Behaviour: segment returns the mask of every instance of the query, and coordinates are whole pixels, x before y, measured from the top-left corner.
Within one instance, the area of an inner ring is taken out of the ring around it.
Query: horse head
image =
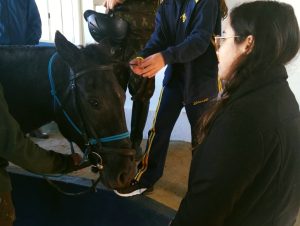
[[[134,159],[135,151],[131,148],[131,144],[127,130],[124,110],[125,94],[124,90],[120,85],[117,79],[116,73],[128,73],[128,68],[119,65],[115,65],[109,52],[109,48],[103,45],[89,45],[82,48],[78,48],[66,39],[61,33],[57,32],[55,38],[55,42],[57,53],[57,58],[61,58],[63,63],[68,65],[69,80],[68,85],[65,89],[60,91],[59,95],[62,99],[62,107],[65,110],[58,113],[57,123],[63,135],[68,139],[76,143],[84,152],[92,164],[99,169],[103,184],[111,188],[119,188],[127,186],[133,177],[135,172],[135,163]],[[58,70],[59,60],[55,61],[48,67],[53,67],[53,73]],[[54,98],[58,97],[54,94]]]

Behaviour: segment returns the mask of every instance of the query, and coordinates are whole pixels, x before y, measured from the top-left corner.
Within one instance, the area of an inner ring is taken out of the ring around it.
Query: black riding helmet
[[[119,17],[117,17],[112,13],[107,14],[99,13],[95,11],[91,10],[88,10],[84,12],[84,17],[85,19],[88,23],[88,28],[92,37],[93,37],[95,41],[99,42],[104,39],[107,38],[113,43],[111,44],[121,44],[127,35],[129,27],[128,22],[123,19]]]

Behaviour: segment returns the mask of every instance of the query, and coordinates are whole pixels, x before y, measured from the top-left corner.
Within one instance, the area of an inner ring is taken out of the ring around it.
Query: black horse
[[[125,19],[115,15],[115,13],[122,12],[129,12],[131,10],[122,4],[117,6],[114,10],[109,12],[108,14],[98,13],[96,11],[90,10],[85,11],[84,17],[88,24],[89,31],[94,40],[100,44],[107,43],[106,46],[110,46],[111,50],[110,51],[114,58],[124,62],[127,62],[135,56],[140,50],[141,46],[145,44],[143,35],[137,34],[131,29],[131,25],[129,21],[134,22],[131,20],[128,21]],[[141,142],[143,138],[143,132],[148,114],[150,99],[154,92],[155,86],[155,82],[154,78],[149,79],[136,75],[129,70],[128,73],[121,73],[122,75],[119,80],[125,91],[128,85],[129,92],[132,96],[133,103],[131,121],[131,133],[130,135],[132,146],[137,152],[136,156],[137,160],[142,157]],[[155,16],[151,13],[148,13],[148,17]]]
[[[135,165],[134,159],[135,151],[131,149],[131,144],[126,125],[124,109],[125,94],[115,73],[127,73],[128,69],[126,65],[113,62],[107,48],[103,45],[89,45],[83,48],[78,48],[67,40],[57,31],[55,38],[55,47],[7,46],[0,47],[0,82],[3,86],[6,99],[11,113],[18,122],[25,133],[37,128],[51,121],[55,121],[64,137],[74,142],[83,150],[87,151],[100,169],[104,166],[101,175],[102,183],[111,188],[119,188],[127,186],[130,182],[134,175]]]

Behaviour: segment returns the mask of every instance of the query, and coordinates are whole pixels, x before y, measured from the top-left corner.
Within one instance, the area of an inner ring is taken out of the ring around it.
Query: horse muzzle
[[[109,188],[116,189],[123,188],[129,185],[135,175],[136,171],[136,167],[135,156],[136,152],[134,149],[120,148],[103,147],[99,153],[91,152],[89,156],[89,159],[92,164],[92,170],[100,173],[101,180],[104,185]]]

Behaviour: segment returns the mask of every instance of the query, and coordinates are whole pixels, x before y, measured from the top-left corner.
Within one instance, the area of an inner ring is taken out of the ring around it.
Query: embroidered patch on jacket
[[[223,86],[222,82],[218,77],[218,91],[221,92],[223,91]]]
[[[181,19],[183,23],[185,22],[187,18],[185,13],[184,13],[180,16],[180,20]]]

